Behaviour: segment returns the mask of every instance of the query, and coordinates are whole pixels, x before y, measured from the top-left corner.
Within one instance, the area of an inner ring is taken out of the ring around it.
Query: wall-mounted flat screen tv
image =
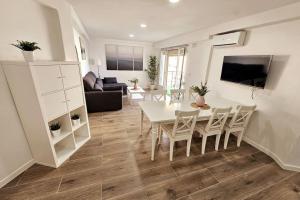
[[[254,87],[264,88],[266,83],[269,70],[272,60],[272,55],[260,55],[258,56],[225,56],[223,62],[221,77],[221,80],[226,81],[242,84]]]

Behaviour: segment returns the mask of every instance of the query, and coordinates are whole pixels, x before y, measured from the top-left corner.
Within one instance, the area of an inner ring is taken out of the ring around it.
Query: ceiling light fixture
[[[130,39],[131,38],[135,37],[135,35],[133,34],[129,34]]]
[[[170,3],[177,3],[181,0],[169,0]]]
[[[145,24],[140,24],[141,29],[142,28],[146,28],[148,26]]]

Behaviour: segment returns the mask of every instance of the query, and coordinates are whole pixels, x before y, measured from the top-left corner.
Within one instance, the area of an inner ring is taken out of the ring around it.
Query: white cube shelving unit
[[[90,139],[90,132],[86,107],[85,100],[84,91],[79,63],[75,62],[32,62],[28,63],[24,62],[0,62],[3,67],[7,80],[10,89],[13,97],[33,155],[35,162],[40,164],[57,168]],[[61,125],[61,133],[58,137],[53,137],[49,129],[49,125],[58,121]],[[79,114],[81,122],[79,125],[73,126],[71,120],[72,114]]]

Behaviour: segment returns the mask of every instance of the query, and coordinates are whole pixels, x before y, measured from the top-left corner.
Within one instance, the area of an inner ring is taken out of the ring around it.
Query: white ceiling
[[[155,42],[174,36],[222,23],[242,17],[250,15],[289,4],[299,2],[299,0],[182,0],[176,4],[170,4],[168,0],[68,0],[73,6],[83,23],[91,37],[101,37],[119,39]],[[149,26],[144,29],[140,28],[140,23],[144,23]],[[129,34],[134,34],[136,38],[129,38]]]

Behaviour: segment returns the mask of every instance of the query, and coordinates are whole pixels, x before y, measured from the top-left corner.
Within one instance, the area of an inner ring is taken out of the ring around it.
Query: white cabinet
[[[42,67],[38,66],[34,66],[33,68],[33,72],[35,76],[37,79],[38,84],[41,94],[46,94],[50,92],[61,90],[63,89],[63,85],[62,78],[60,71],[60,66],[58,65],[55,65],[51,66],[44,66]]]
[[[29,63],[23,62],[0,62],[3,68],[23,126],[34,159],[36,163],[53,167],[58,167],[90,139],[90,132],[89,127],[83,87],[80,68],[78,63],[74,62],[33,62]],[[61,134],[56,137],[52,137],[49,127],[52,124],[59,122],[61,125]],[[81,121],[80,125],[73,126],[71,122],[71,116],[79,113]]]
[[[65,91],[67,104],[68,105],[68,109],[71,111],[83,105],[83,96],[82,92],[83,92],[81,87],[74,87],[76,88],[69,89]]]
[[[69,65],[71,66],[61,66],[61,73],[63,78],[64,88],[66,89],[77,86],[80,86],[81,82],[80,72],[78,66],[74,65]]]
[[[44,105],[44,107],[47,117],[48,121],[50,121],[60,116],[65,114],[68,111],[66,103],[67,102],[65,96],[64,91],[60,91],[60,92],[49,94],[42,97]]]

